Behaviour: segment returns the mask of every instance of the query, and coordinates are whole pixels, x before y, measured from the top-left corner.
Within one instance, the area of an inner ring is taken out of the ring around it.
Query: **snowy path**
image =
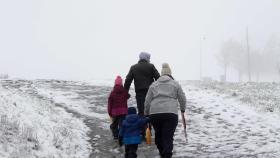
[[[109,127],[110,121],[107,114],[107,97],[111,90],[111,87],[103,86],[98,86],[84,85],[73,83],[63,83],[54,81],[47,83],[38,82],[36,87],[40,94],[50,99],[58,105],[63,107],[75,115],[83,115],[84,121],[87,126],[90,127],[91,131],[89,134],[91,145],[92,143],[92,152],[89,158],[123,158],[124,151],[124,147],[120,148],[116,142],[112,140],[111,131],[110,133]],[[148,146],[143,144],[139,146],[138,155],[139,158],[154,158],[157,153],[155,146]],[[133,97],[129,102],[130,105],[135,105],[135,100]]]
[[[279,118],[269,117],[265,117],[265,114],[257,113],[233,98],[218,94],[216,92],[187,85],[185,85],[185,90],[188,100],[187,122],[188,124],[188,144],[183,136],[183,131],[181,121],[179,124],[175,134],[174,149],[174,157],[264,157],[279,157],[280,153],[280,138],[278,134],[280,131],[280,125],[277,124]],[[45,87],[44,90],[51,88],[52,97],[55,101],[64,102],[65,106],[75,109],[81,113],[88,116],[86,122],[88,126],[92,129],[91,135],[93,150],[91,157],[122,157],[123,152],[123,148],[118,148],[117,144],[111,140],[111,135],[109,130],[109,121],[107,117],[106,110],[107,97],[111,89],[110,87],[100,87],[84,85],[71,85],[57,84],[51,83],[55,84],[49,87]],[[139,157],[157,157],[157,152],[155,147],[142,144],[139,149],[138,153]],[[131,105],[135,105],[135,100],[132,96],[129,103]]]
[[[188,100],[187,111],[187,126],[188,142],[184,139],[181,119],[178,125],[174,139],[174,157],[179,157],[186,158],[190,157],[195,158],[204,158],[208,157],[212,158],[229,157],[237,158],[239,157],[276,158],[280,157],[280,130],[279,117],[272,115],[270,116],[266,113],[258,113],[234,98],[223,94],[219,94],[213,91],[197,87],[190,83],[192,82],[183,85]],[[81,119],[90,129],[89,136],[92,150],[89,158],[122,158],[124,148],[119,148],[116,142],[112,140],[109,128],[110,122],[107,115],[107,97],[111,90],[111,87],[105,86],[94,86],[86,83],[66,81],[46,80],[33,81],[33,86],[27,88],[20,84],[15,87],[21,89],[27,93],[42,100],[47,100],[56,106],[64,108],[66,112],[71,113],[73,117]],[[155,145],[149,146],[144,143],[139,146],[138,155],[139,158],[159,158]],[[135,94],[131,90],[132,97],[129,101],[129,105],[135,106]]]

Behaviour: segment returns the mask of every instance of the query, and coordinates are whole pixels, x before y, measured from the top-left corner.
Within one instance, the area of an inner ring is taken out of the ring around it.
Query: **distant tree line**
[[[280,79],[280,42],[279,38],[275,36],[271,36],[271,37],[266,43],[263,50],[256,50],[251,47],[248,55],[247,45],[239,42],[233,39],[230,39],[224,42],[221,47],[219,52],[216,56],[218,63],[222,66],[224,70],[223,75],[226,82],[229,67],[234,68],[238,73],[239,81],[243,81],[243,76],[247,76],[248,80],[250,75],[254,76],[255,81],[259,81],[261,76],[268,76],[277,73]]]

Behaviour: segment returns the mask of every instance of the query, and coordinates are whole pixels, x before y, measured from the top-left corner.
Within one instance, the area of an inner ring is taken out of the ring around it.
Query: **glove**
[[[149,115],[145,115],[145,120],[148,125],[150,122],[150,120]]]
[[[119,137],[118,142],[120,147],[121,146],[123,145],[122,138],[123,137]]]

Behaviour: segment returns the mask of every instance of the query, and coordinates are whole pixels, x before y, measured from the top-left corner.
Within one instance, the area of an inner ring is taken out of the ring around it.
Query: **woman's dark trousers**
[[[155,144],[156,144],[158,149],[161,156],[161,158],[170,158],[172,157],[173,143],[173,139],[176,127],[178,123],[178,115],[171,113],[163,113],[159,114],[154,114],[150,115],[150,119],[151,123],[152,124],[155,131]]]

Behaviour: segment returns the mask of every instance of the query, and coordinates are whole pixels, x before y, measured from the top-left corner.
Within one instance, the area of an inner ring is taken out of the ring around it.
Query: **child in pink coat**
[[[127,90],[123,87],[122,80],[123,79],[119,76],[117,76],[115,80],[115,83],[113,88],[108,99],[108,113],[111,118],[112,118],[112,122],[110,126],[114,139],[118,139],[118,135],[120,127],[127,113],[128,106],[127,105],[127,100],[129,99],[130,95],[129,95]]]

